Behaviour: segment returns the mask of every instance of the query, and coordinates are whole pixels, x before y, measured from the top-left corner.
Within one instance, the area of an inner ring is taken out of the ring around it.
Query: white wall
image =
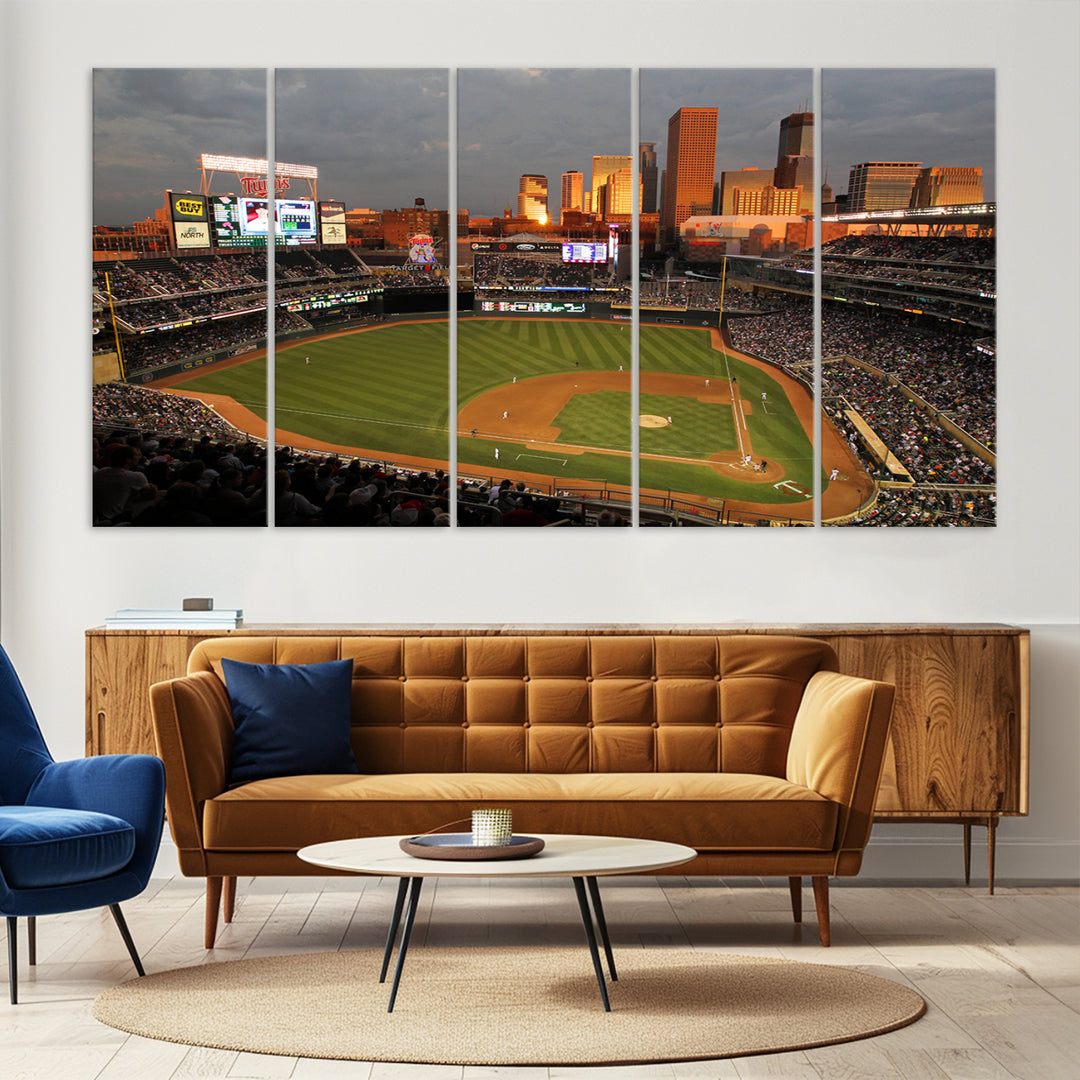
[[[507,33],[517,14],[503,2],[409,3],[66,3],[53,0],[6,0],[0,59],[0,114],[7,113],[1,172],[4,194],[2,376],[2,633],[58,757],[82,754],[84,694],[83,632],[120,606],[170,606],[186,595],[213,595],[221,606],[242,606],[252,621],[447,622],[1000,621],[1033,627],[1032,815],[1000,828],[999,875],[1043,878],[1080,877],[1080,803],[1075,779],[1080,758],[1080,518],[1077,495],[1080,340],[1077,318],[1078,32],[1077,2],[723,3],[718,0],[531,3],[547,30]],[[819,66],[994,66],[998,71],[1000,524],[995,530],[658,530],[486,533],[478,531],[131,532],[90,529],[88,379],[91,68],[97,66],[353,66],[376,60],[388,66]],[[956,876],[959,831],[896,826],[876,831],[866,869],[875,876]],[[277,33],[285,12],[313,28],[286,54]],[[209,32],[207,20],[224,18],[225,32]],[[662,13],[663,33],[648,29]]]

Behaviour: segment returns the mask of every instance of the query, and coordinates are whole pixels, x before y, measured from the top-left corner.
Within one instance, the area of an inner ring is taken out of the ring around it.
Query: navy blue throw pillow
[[[222,658],[222,666],[233,715],[235,731],[229,781],[231,786],[260,779],[293,775],[355,773],[359,772],[350,746],[352,660],[307,664],[253,664]]]

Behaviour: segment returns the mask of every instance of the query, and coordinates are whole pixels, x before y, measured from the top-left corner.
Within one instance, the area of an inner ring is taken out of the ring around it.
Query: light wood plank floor
[[[999,887],[994,897],[981,888],[855,885],[833,886],[833,947],[820,949],[809,889],[804,901],[808,919],[801,929],[791,922],[786,884],[675,877],[611,879],[602,883],[609,926],[616,949],[678,946],[853,966],[910,985],[928,999],[928,1015],[910,1027],[877,1038],[804,1052],[716,1061],[614,1068],[492,1068],[319,1061],[191,1048],[125,1035],[92,1020],[89,1007],[98,991],[134,975],[108,912],[92,911],[38,920],[38,967],[29,970],[21,941],[20,1005],[0,1004],[0,1076],[5,1080],[198,1080],[253,1078],[260,1080],[579,1080],[633,1078],[684,1080],[787,1078],[791,1080],[1009,1080],[1069,1080],[1080,1076],[1080,889]],[[380,948],[396,885],[393,879],[314,878],[241,880],[235,921],[223,930],[213,953],[202,950],[202,882],[180,878],[154,879],[145,893],[123,907],[148,972],[219,960],[311,950]],[[576,903],[567,882],[430,881],[414,932],[414,945],[578,944],[582,936]]]

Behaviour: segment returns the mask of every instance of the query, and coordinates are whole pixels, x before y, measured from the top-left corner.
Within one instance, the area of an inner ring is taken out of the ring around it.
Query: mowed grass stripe
[[[600,391],[584,395],[575,395],[559,413],[553,425],[562,430],[558,441],[577,446],[585,445],[625,451],[629,451],[631,444],[630,411],[631,397],[628,393],[613,391]]]
[[[437,323],[396,324],[316,342],[298,342],[277,352],[278,426],[342,445],[445,460],[448,452],[448,326]],[[564,320],[464,319],[458,324],[458,406],[513,380],[577,370],[629,370],[631,335],[616,324]],[[751,410],[749,422],[754,455],[782,463],[788,479],[811,487],[812,451],[793,407],[769,373],[731,357],[728,363]],[[642,452],[700,458],[736,448],[730,408],[685,397],[660,395],[643,399],[643,411],[674,416],[672,428],[642,429]],[[500,458],[496,464],[491,441],[465,437],[458,441],[462,471],[514,469],[629,484],[629,454],[540,452],[528,443],[499,442]],[[629,450],[632,418],[630,394],[607,392],[575,396],[556,420],[567,444]],[[641,327],[642,370],[726,378],[725,357],[712,347],[709,330]],[[752,484],[722,476],[709,465],[642,458],[642,486],[764,502],[799,501],[799,497],[768,484]],[[234,368],[202,375],[184,385],[230,395],[265,416],[265,361],[254,360]],[[767,410],[761,406],[760,392],[768,393]]]
[[[259,357],[230,368],[217,371],[210,369],[205,373],[189,380],[175,388],[179,393],[188,390],[226,395],[265,418],[267,403],[266,357]]]
[[[449,326],[445,322],[409,324],[286,345],[276,351],[276,426],[327,442],[377,451],[446,459],[449,451],[448,412]],[[187,388],[231,395],[265,418],[265,389],[257,396],[244,388],[253,371],[265,387],[265,358],[216,373],[210,373],[183,385]]]

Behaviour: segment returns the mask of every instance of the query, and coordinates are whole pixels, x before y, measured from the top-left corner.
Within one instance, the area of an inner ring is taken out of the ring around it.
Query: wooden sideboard
[[[824,639],[835,648],[843,672],[895,683],[897,690],[892,733],[874,821],[953,823],[964,826],[965,879],[970,881],[971,826],[980,824],[988,829],[988,879],[993,892],[996,825],[1001,817],[1028,814],[1029,631],[1001,624],[848,624],[744,625],[489,625],[464,627],[444,625],[251,625],[228,631],[135,630],[90,629],[86,633],[86,754],[155,752],[147,688],[153,683],[184,674],[189,653],[197,642],[213,636],[386,634],[453,635],[465,629],[472,633],[738,634],[743,633],[793,634]]]

